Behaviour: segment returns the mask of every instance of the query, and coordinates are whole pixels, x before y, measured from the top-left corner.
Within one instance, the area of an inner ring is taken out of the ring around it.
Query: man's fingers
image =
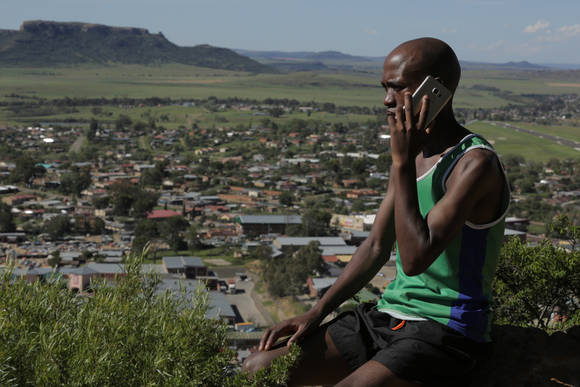
[[[394,117],[390,114],[388,115],[387,116],[387,121],[389,128],[391,132],[391,135],[395,128],[395,121]]]
[[[271,330],[271,328],[268,328],[263,334],[259,344],[258,350],[261,351],[265,349],[266,342],[268,341]]]
[[[422,100],[421,108],[418,122],[417,127],[417,128],[421,130],[424,129],[425,119],[426,121],[428,110],[429,112],[429,103],[430,105],[429,96],[425,95]]]
[[[403,107],[401,106],[397,106],[395,109],[395,116],[396,124],[400,124],[399,125],[403,122]]]
[[[287,345],[287,346],[291,346],[290,345],[298,340],[304,331],[305,329],[302,327],[301,326],[293,336],[288,340]]]
[[[411,94],[407,92],[404,96],[404,100],[405,122],[405,127],[408,131],[412,128],[413,122],[413,115],[414,115],[412,103]]]

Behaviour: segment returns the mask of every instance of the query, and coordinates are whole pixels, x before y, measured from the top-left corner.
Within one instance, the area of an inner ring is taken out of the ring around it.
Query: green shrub
[[[517,238],[513,238],[503,246],[493,285],[494,293],[494,310],[496,322],[502,324],[513,324],[523,326],[533,326],[547,330],[561,330],[580,323],[580,252],[577,248],[580,234],[580,227],[573,225],[567,217],[558,217],[551,227],[560,236],[568,240],[570,249],[556,246],[549,240],[545,240],[535,246],[528,246]],[[550,318],[556,312],[567,317],[566,321],[553,322]]]
[[[132,257],[125,264],[126,275],[118,279],[113,287],[105,282],[94,284],[91,296],[74,295],[60,280],[30,283],[22,279],[11,279],[11,273],[7,271],[0,279],[0,385],[62,385],[113,386],[117,385],[144,386],[203,386],[270,385],[283,383],[288,369],[298,355],[295,349],[289,357],[278,362],[271,370],[262,372],[250,382],[245,375],[237,373],[233,350],[228,349],[225,337],[226,327],[221,321],[205,318],[207,307],[207,293],[199,288],[192,300],[186,299],[184,291],[178,298],[167,292],[159,296],[154,293],[159,279],[152,275],[144,276],[140,274],[141,258]]]

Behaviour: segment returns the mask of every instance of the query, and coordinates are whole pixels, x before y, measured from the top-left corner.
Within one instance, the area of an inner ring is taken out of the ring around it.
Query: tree
[[[272,249],[269,245],[265,245],[261,244],[255,248],[255,250],[253,254],[254,257],[262,261],[265,261],[271,259],[273,253]]]
[[[134,236],[135,235],[132,244],[132,251],[138,254],[142,252],[146,244],[150,241],[158,237],[159,233],[158,234],[157,224],[154,220],[145,219],[136,224]]]
[[[12,211],[11,213],[12,208],[8,205],[0,201],[0,232],[11,232],[15,230],[15,226]]]
[[[113,206],[113,214],[121,216],[126,216],[131,215],[137,217],[142,217],[156,206],[159,195],[158,193],[141,189],[130,182],[123,181],[113,184],[111,187],[111,202]]]
[[[201,243],[201,239],[199,236],[199,228],[197,224],[194,223],[190,225],[188,230],[187,230],[185,238],[189,249],[193,251],[198,249],[202,247],[204,245]]]
[[[121,130],[125,129],[130,126],[132,122],[131,118],[126,115],[122,114],[120,114],[115,122],[115,129],[117,130]]]
[[[302,217],[302,229],[303,235],[308,236],[325,236],[330,235],[330,224],[331,214],[323,209],[319,208],[311,208],[306,211]]]
[[[546,329],[550,327],[550,319],[556,311],[569,317],[569,324],[580,323],[580,253],[575,244],[571,244],[572,250],[567,250],[554,244],[546,239],[536,246],[527,246],[517,238],[513,238],[503,246],[493,286],[495,303],[494,307],[496,322],[514,324],[525,326],[534,326]],[[572,237],[573,242],[577,242],[580,235],[580,227],[574,226],[565,218],[558,218],[553,226],[559,229],[561,234],[568,237]]]
[[[96,132],[98,131],[98,126],[99,126],[98,122],[95,118],[91,118],[89,126],[86,132],[86,136],[88,141],[90,142],[94,140],[96,136]]]
[[[292,193],[288,191],[283,191],[280,195],[279,200],[282,205],[289,207],[293,205],[294,197]]]
[[[135,217],[143,217],[154,208],[157,204],[159,197],[159,193],[143,190],[137,189],[134,193],[132,206],[131,207],[131,215]]]
[[[72,194],[76,197],[79,197],[82,191],[89,187],[91,183],[91,175],[89,171],[85,170],[81,171],[77,169],[70,173],[64,174],[61,179],[61,183],[59,188],[60,192],[66,195]]]
[[[167,175],[166,168],[167,162],[158,163],[155,164],[154,168],[146,169],[142,174],[140,180],[141,184],[145,186],[155,187],[156,188],[160,187],[164,179]]]
[[[44,225],[44,232],[48,234],[51,240],[56,240],[60,239],[71,231],[71,226],[69,217],[66,215],[58,215],[46,221]]]
[[[54,267],[52,268],[58,267],[61,261],[60,251],[58,249],[51,253],[51,254],[48,258],[47,262],[49,266]]]
[[[46,173],[46,169],[38,164],[29,156],[25,154],[17,158],[15,162],[15,168],[11,172],[9,177],[9,181],[14,183],[21,182],[27,184],[31,183],[32,179],[36,177],[41,177]]]
[[[168,243],[172,250],[177,251],[181,250],[185,247],[185,243],[181,235],[184,230],[190,225],[183,217],[179,216],[173,216],[163,221],[158,223],[158,228],[160,236]]]
[[[309,276],[326,273],[326,265],[321,255],[321,251],[319,247],[319,242],[314,241],[296,251],[290,257],[286,256],[274,259],[275,260],[268,259],[262,260],[263,276],[267,284],[269,292],[274,295],[280,297],[291,295],[298,295],[303,294],[307,279]]]

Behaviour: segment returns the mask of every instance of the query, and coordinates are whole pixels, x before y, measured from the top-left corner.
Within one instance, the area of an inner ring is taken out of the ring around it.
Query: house
[[[174,211],[170,210],[154,210],[149,213],[148,212],[147,218],[156,220],[157,219],[165,219],[176,216],[181,216],[183,215],[179,212]]]
[[[201,258],[189,256],[166,256],[168,257],[163,257],[162,264],[165,269],[167,273],[172,273],[181,274],[185,276],[185,278],[192,279],[202,276],[207,276],[207,270],[206,266],[202,262]]]
[[[167,291],[171,293],[176,297],[182,297],[181,300],[188,302],[195,302],[196,292],[202,291],[208,293],[208,307],[205,314],[206,317],[212,319],[220,319],[224,321],[229,325],[234,325],[236,322],[236,315],[225,295],[217,291],[207,291],[205,287],[201,281],[184,279],[168,278],[161,280],[156,289],[156,294],[161,294]]]
[[[349,262],[357,249],[357,246],[321,246],[322,252],[321,254],[324,261],[328,263],[331,262],[339,262],[337,261],[345,262]]]
[[[338,278],[336,277],[329,277],[313,278],[309,277],[307,280],[307,284],[309,291],[310,297],[322,297],[327,290],[335,283]]]
[[[277,237],[272,243],[272,248],[274,252],[280,250],[283,254],[288,255],[312,242],[319,242],[319,248],[324,251],[325,248],[332,247],[347,247],[345,241],[340,237]]]
[[[302,222],[302,217],[298,215],[244,215],[235,217],[234,222],[239,224],[242,229],[243,234],[249,237],[254,237],[266,234],[285,234],[288,225],[300,225]]]

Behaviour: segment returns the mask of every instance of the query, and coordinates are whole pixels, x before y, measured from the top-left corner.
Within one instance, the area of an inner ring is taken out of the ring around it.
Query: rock
[[[482,387],[527,386],[531,387],[542,386],[580,386],[580,326],[576,326],[564,332],[557,332],[550,335],[542,330],[535,328],[528,328],[505,325],[501,326],[497,325],[492,328],[492,336],[495,343],[491,357],[474,371],[470,387]]]

